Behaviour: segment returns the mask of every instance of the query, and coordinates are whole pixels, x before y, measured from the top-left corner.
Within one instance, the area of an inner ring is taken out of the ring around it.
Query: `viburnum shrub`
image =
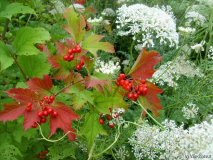
[[[129,100],[138,101],[146,110],[150,110],[157,118],[162,107],[159,100],[156,95],[163,92],[152,83],[147,80],[155,73],[154,66],[162,60],[157,51],[146,51],[146,47],[142,50],[134,64],[128,73],[123,73],[119,74],[117,80],[107,75],[100,73],[94,71],[94,62],[97,57],[97,51],[102,50],[106,52],[115,53],[114,46],[107,42],[99,42],[104,36],[94,34],[90,31],[86,31],[86,23],[83,15],[76,13],[72,7],[65,9],[64,16],[67,21],[67,26],[62,26],[72,37],[65,39],[65,43],[60,42],[56,43],[57,50],[57,54],[51,54],[46,45],[41,45],[44,41],[35,40],[36,43],[40,43],[37,47],[47,56],[47,60],[54,70],[54,75],[43,74],[43,78],[33,77],[28,79],[21,67],[20,68],[26,80],[27,88],[15,88],[5,91],[15,101],[10,103],[2,104],[6,108],[0,112],[0,122],[13,121],[22,115],[24,116],[23,127],[25,131],[30,128],[36,128],[43,123],[48,123],[50,128],[50,133],[49,138],[56,133],[57,128],[62,129],[67,135],[70,140],[75,140],[77,132],[71,127],[71,121],[77,121],[82,118],[85,121],[82,127],[78,132],[85,136],[87,140],[89,151],[92,147],[95,139],[98,134],[108,135],[104,128],[106,127],[115,128],[114,123],[109,123],[109,127],[104,125],[104,121],[105,117],[100,116],[105,113],[107,121],[120,116],[116,114],[112,118],[112,112],[113,108],[123,108],[127,110],[129,105],[125,99],[127,96]],[[60,90],[55,84],[56,81],[60,81],[65,85]],[[86,110],[85,114],[78,114],[77,110]],[[59,99],[61,94],[70,97],[65,99]],[[32,54],[38,51],[34,49],[27,54]],[[79,70],[85,71],[83,75]],[[31,42],[27,43],[27,45],[32,45]],[[18,63],[15,57],[11,54],[15,60]],[[91,54],[95,58],[90,58]],[[144,117],[147,112],[143,112]]]

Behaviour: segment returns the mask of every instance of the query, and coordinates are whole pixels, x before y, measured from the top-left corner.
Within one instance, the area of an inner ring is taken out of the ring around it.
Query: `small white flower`
[[[196,53],[199,53],[200,51],[204,51],[203,45],[205,44],[205,41],[201,41],[201,43],[197,44],[196,44],[193,46],[190,47],[195,50]]]
[[[114,17],[115,15],[115,11],[114,10],[110,8],[107,8],[103,10],[101,14],[105,16]]]

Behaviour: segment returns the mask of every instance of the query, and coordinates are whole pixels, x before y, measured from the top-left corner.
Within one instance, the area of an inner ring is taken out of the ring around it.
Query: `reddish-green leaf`
[[[71,121],[73,120],[77,120],[81,118],[76,114],[67,106],[64,103],[60,102],[55,102],[53,108],[54,106],[54,111],[56,111],[58,112],[58,116],[56,117],[51,116],[50,119],[50,126],[51,132],[49,137],[50,137],[55,133],[57,128],[59,128],[63,129],[64,133],[67,133],[68,131],[77,132],[72,128],[71,127]],[[68,136],[69,140],[75,140],[76,136],[74,133],[70,133],[66,136]]]
[[[88,37],[82,42],[82,48],[87,50],[92,53],[96,58],[97,56],[97,52],[98,50],[102,50],[106,52],[115,53],[114,46],[112,45],[108,42],[100,42],[98,41],[104,37],[105,36],[97,35],[92,35]]]
[[[160,105],[160,100],[158,99],[157,94],[163,93],[161,92],[164,90],[162,90],[157,87],[152,83],[148,81],[146,81],[146,83],[148,86],[148,90],[146,95],[144,96],[139,96],[139,101],[146,110],[148,109],[148,110],[152,111],[152,112],[155,116],[155,117],[159,116],[159,110],[163,109],[162,108],[161,103]],[[144,113],[143,111],[143,118],[146,114],[145,111]]]
[[[128,74],[129,75],[134,79],[146,79],[151,78],[153,74],[155,71],[153,67],[158,63],[160,62],[162,57],[159,57],[159,53],[155,51],[146,51],[146,48],[144,47],[138,57],[136,61],[131,69]]]
[[[83,55],[83,56],[77,58],[78,60],[83,61],[87,69],[87,71],[89,74],[94,65],[93,60],[92,61],[91,57],[87,57]]]
[[[48,94],[52,87],[52,82],[51,77],[50,77],[47,75],[43,75],[43,80],[39,79],[41,78],[34,77],[34,78],[29,80],[27,83],[27,84],[31,90],[38,93],[42,95],[46,95]]]
[[[88,76],[84,79],[86,79],[86,87],[88,88],[92,87],[91,88],[96,86],[97,87],[99,85],[103,88],[106,82],[106,80],[101,80],[98,78],[94,76]]]
[[[69,8],[66,8],[64,12],[64,16],[67,20],[68,24],[68,26],[64,26],[63,28],[69,32],[74,39],[76,43],[79,43],[83,38],[85,34],[85,30],[86,24],[84,17],[80,14],[76,13],[73,8],[73,7]]]

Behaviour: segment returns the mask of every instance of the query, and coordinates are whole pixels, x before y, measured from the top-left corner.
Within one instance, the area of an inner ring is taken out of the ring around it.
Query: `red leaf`
[[[59,42],[60,43],[56,43],[57,49],[57,50],[62,56],[67,54],[68,47]]]
[[[156,71],[153,68],[156,64],[160,62],[162,57],[159,57],[159,53],[155,51],[146,51],[146,48],[144,47],[141,52],[133,66],[129,72],[128,75],[132,76],[133,79],[146,79],[151,78],[153,74]]]
[[[56,111],[58,112],[58,116],[56,117],[51,116],[50,119],[50,126],[51,132],[49,137],[50,137],[55,133],[57,128],[60,128],[64,130],[64,133],[67,133],[68,131],[77,132],[72,128],[71,127],[71,121],[73,120],[77,120],[81,118],[71,110],[71,109],[61,102],[55,102],[54,106],[54,111]],[[66,136],[68,136],[69,140],[75,140],[76,136],[75,134],[71,133],[70,133]]]
[[[43,75],[43,80],[39,79],[41,78],[34,77],[34,78],[29,80],[27,83],[27,84],[31,90],[38,93],[42,95],[45,95],[50,92],[47,91],[50,91],[52,87],[52,82],[51,77],[50,77],[47,75]]]
[[[88,88],[92,87],[91,88],[95,86],[97,87],[99,85],[103,88],[106,82],[106,80],[101,80],[96,77],[92,76],[88,76],[84,79],[86,79],[86,87]]]
[[[148,90],[146,95],[144,96],[139,96],[139,101],[146,110],[148,109],[156,116],[154,117],[158,117],[159,116],[159,112],[158,111],[162,109],[162,106],[160,105],[160,101],[157,96],[157,94],[163,93],[161,92],[164,90],[162,90],[157,87],[152,83],[148,81],[146,81],[146,83],[148,86]],[[143,113],[143,117],[145,117],[146,113],[144,111]]]

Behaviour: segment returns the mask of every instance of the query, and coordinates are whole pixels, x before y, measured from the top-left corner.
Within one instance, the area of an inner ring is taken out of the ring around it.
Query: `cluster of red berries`
[[[109,119],[109,121],[113,119],[115,119],[119,117],[119,114],[118,113],[114,113],[114,114],[113,118],[111,115],[107,115],[106,117],[108,121]],[[99,121],[100,124],[103,124],[104,122],[104,120],[100,118]],[[109,126],[110,128],[114,128],[114,124],[112,123],[110,123]],[[110,112],[112,112],[112,110],[113,109],[109,108]]]
[[[51,104],[55,98],[55,96],[53,95],[49,96],[51,97],[45,96],[44,95],[43,100],[40,101],[40,103],[42,111],[38,111],[37,114],[37,115],[40,119],[40,121],[38,122],[34,122],[34,125],[33,123],[32,128],[37,128],[38,124],[36,123],[42,124],[40,123],[45,123],[47,119],[45,117],[49,116],[47,115],[53,115],[51,116],[56,117],[58,116],[58,112],[53,110],[49,104]],[[27,106],[26,110],[29,112],[32,110],[32,103],[28,103]]]
[[[47,151],[43,151],[45,152],[41,152],[39,156],[36,155],[35,158],[45,159],[45,155],[49,152]]]
[[[121,87],[127,91],[129,91],[131,92],[127,94],[128,98],[134,100],[132,101],[137,101],[137,100],[140,95],[144,96],[146,95],[148,90],[148,85],[147,87],[146,81],[145,79],[141,79],[139,83],[139,81],[135,81],[135,82],[131,79],[127,79],[125,74],[119,74],[119,76],[118,76],[116,85],[119,86],[123,86]]]
[[[73,60],[74,60],[75,56],[72,54],[79,53],[81,52],[81,48],[79,44],[77,44],[74,48],[68,49],[67,52],[68,55],[64,55],[63,58],[64,60],[69,62]],[[84,64],[83,60],[82,62],[81,60],[80,63],[76,65],[76,69],[78,70],[82,70],[81,69]]]
[[[43,46],[39,44],[37,45],[39,49],[43,52]]]

